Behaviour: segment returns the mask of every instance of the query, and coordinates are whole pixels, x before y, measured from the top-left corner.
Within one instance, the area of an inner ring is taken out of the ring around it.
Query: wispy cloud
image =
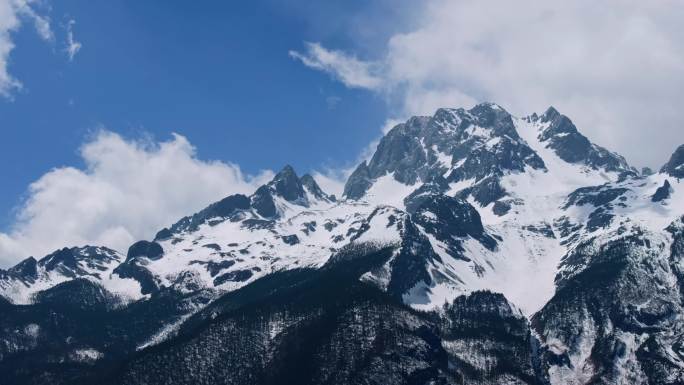
[[[267,170],[255,176],[245,176],[237,165],[215,161],[203,161],[197,158],[193,147],[184,136],[176,135],[169,141],[155,142],[148,140],[127,140],[110,131],[100,131],[94,138],[83,145],[80,152],[86,167],[82,169],[71,167],[56,168],[42,176],[29,187],[27,200],[19,209],[15,224],[9,233],[0,233],[0,267],[7,267],[30,255],[38,257],[64,246],[91,244],[108,246],[123,251],[136,240],[153,238],[156,231],[218,199],[233,193],[251,193],[259,185],[270,179],[274,173]]]
[[[10,55],[15,46],[11,35],[18,30],[22,25],[22,20],[28,20],[32,22],[38,34],[43,40],[50,41],[54,41],[54,35],[51,28],[49,17],[36,12],[32,6],[35,1],[29,0],[0,0],[0,96],[8,98],[12,98],[12,92],[21,89],[22,85],[20,81],[16,79],[9,73],[8,66]]]
[[[333,95],[331,95],[326,97],[326,103],[327,107],[331,110],[336,108],[337,106],[341,101],[341,97]]]
[[[329,50],[323,47],[318,43],[305,43],[306,50],[302,53],[292,50],[289,53],[290,56],[300,61],[308,67],[323,71],[333,76],[348,87],[355,88],[378,89],[383,85],[383,80],[380,74],[381,68],[374,63],[360,60],[341,51]]]
[[[37,0],[4,0],[10,3],[10,5],[14,7],[15,12],[20,16],[24,17],[32,22],[36,31],[41,38],[46,41],[54,41],[54,34],[52,30],[49,16],[40,13],[35,10],[32,4],[39,3]]]
[[[67,38],[65,50],[66,51],[70,61],[73,61],[75,55],[79,52],[82,47],[81,43],[75,40],[73,31],[73,27],[76,23],[74,19],[70,19],[67,23],[66,30],[67,34]]]

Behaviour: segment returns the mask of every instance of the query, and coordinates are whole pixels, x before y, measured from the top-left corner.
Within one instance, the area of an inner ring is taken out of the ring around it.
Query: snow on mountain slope
[[[124,279],[111,272],[123,261],[123,256],[116,251],[102,247],[85,246],[61,249],[37,261],[31,257],[12,268],[6,271],[0,271],[0,296],[4,297],[16,304],[26,304],[31,303],[34,295],[58,284],[77,278],[84,278],[99,284],[113,294],[119,296],[122,301],[129,302],[142,298],[139,282],[131,279]]]
[[[213,291],[214,297],[226,292],[235,290],[273,272],[299,268],[319,268],[329,261],[332,256],[351,245],[362,245],[379,248],[389,246],[397,248],[398,255],[402,255],[407,217],[403,212],[391,206],[348,200],[338,201],[324,193],[309,176],[299,178],[289,165],[275,176],[273,180],[260,188],[250,197],[235,195],[215,203],[198,213],[182,219],[171,227],[160,231],[153,242],[141,242],[130,249],[126,260],[116,271],[121,276],[140,280],[146,293],[169,287],[181,293],[190,293],[202,290]]]
[[[553,227],[554,220],[563,215],[562,205],[568,194],[580,187],[615,181],[619,176],[617,171],[609,171],[581,158],[577,164],[562,160],[555,149],[547,148],[542,135],[553,124],[550,119],[515,118],[495,104],[485,103],[468,111],[443,109],[430,118],[413,118],[389,132],[368,165],[363,164],[358,168],[365,174],[361,184],[353,174],[345,190],[356,194],[365,189],[359,199],[376,203],[382,195],[387,201],[396,202],[416,191],[426,181],[442,194],[463,197],[478,210],[487,232],[501,241],[491,249],[468,235],[460,240],[440,240],[427,233],[434,250],[443,261],[438,269],[445,277],[417,287],[405,297],[406,302],[418,308],[433,308],[464,293],[485,289],[501,292],[527,314],[532,314],[543,306],[554,293],[557,268],[567,250],[555,234]],[[454,255],[452,242],[460,243],[464,252]],[[416,159],[423,159],[418,169],[407,167]],[[627,169],[616,155],[614,163]],[[405,204],[394,204],[403,209]]]
[[[405,209],[404,204],[404,199],[419,186],[417,184],[407,185],[400,182],[395,179],[394,174],[388,174],[377,179],[363,196],[363,201],[373,205],[389,205],[402,210]]]
[[[442,269],[449,272],[450,279],[435,280],[416,289],[405,298],[407,302],[418,308],[432,308],[461,294],[484,289],[502,293],[528,315],[535,313],[552,297],[556,289],[556,276],[563,259],[576,243],[593,235],[596,230],[611,231],[610,223],[601,223],[592,203],[567,205],[568,197],[577,190],[589,186],[629,186],[605,188],[629,188],[628,203],[611,208],[612,216],[647,224],[655,231],[660,231],[684,211],[676,199],[679,182],[670,181],[673,192],[668,202],[653,202],[651,198],[656,188],[664,183],[662,174],[641,178],[620,156],[591,143],[577,131],[571,121],[551,107],[544,115],[519,118],[508,115],[501,107],[487,103],[470,110],[440,110],[431,118],[413,118],[388,133],[394,146],[389,150],[381,143],[376,154],[368,165],[362,164],[359,169],[368,169],[362,185],[366,191],[359,199],[377,202],[380,191],[388,191],[393,203],[403,194],[408,196],[426,183],[433,185],[444,195],[465,197],[477,209],[488,233],[500,240],[495,248],[489,249],[473,238],[462,238],[463,253],[455,256],[450,246],[428,234],[434,249],[443,261]],[[422,157],[426,161],[414,178],[406,178],[410,174],[404,167],[407,160]],[[358,192],[353,175],[345,190]],[[414,143],[403,147],[404,153],[397,153],[397,143]],[[477,155],[477,162],[470,161],[470,153]],[[572,147],[574,156],[568,152],[567,146]],[[577,231],[569,231],[573,226],[581,228]]]
[[[554,227],[557,218],[567,215],[562,206],[568,194],[581,187],[601,184],[617,180],[618,173],[590,167],[586,165],[569,163],[563,160],[540,140],[540,135],[549,124],[514,118],[516,128],[522,138],[544,161],[545,169],[526,168],[524,172],[508,174],[501,178],[500,184],[509,193],[503,202],[511,202],[512,209],[503,215],[494,213],[498,201],[479,208],[484,222],[492,232],[503,239],[498,250],[492,253],[477,248],[471,249],[472,255],[477,255],[490,261],[492,268],[486,271],[484,280],[473,282],[470,286],[480,289],[488,289],[502,293],[529,315],[539,310],[554,294],[556,273],[562,258],[567,251]]]
[[[276,200],[282,216],[278,221],[268,221],[251,211],[242,212],[239,219],[222,221],[216,224],[202,224],[196,231],[176,234],[171,238],[159,242],[164,250],[164,257],[147,263],[146,268],[159,278],[159,286],[173,286],[190,273],[198,284],[225,290],[233,290],[271,272],[301,267],[318,267],[325,263],[333,252],[350,242],[351,236],[363,226],[375,207],[367,204],[357,203],[346,204],[336,203],[317,209],[301,209],[284,201]],[[372,235],[366,235],[362,238],[367,241],[390,242],[399,240],[391,231],[374,231]],[[371,225],[371,229],[376,230],[376,226]]]

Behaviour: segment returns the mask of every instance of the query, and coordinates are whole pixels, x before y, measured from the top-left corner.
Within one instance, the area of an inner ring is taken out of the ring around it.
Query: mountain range
[[[380,141],[373,155],[350,174],[340,198],[325,192],[311,175],[300,176],[288,165],[251,195],[230,195],[160,230],[152,239],[135,242],[125,254],[100,246],[65,247],[37,260],[31,257],[0,273],[0,370],[5,384],[680,384],[684,384],[684,183],[684,145],[680,146],[658,172],[634,169],[623,157],[589,141],[566,116],[551,107],[543,113],[517,118],[495,103],[482,103],[470,109],[438,109],[433,116],[415,116],[391,129]]]

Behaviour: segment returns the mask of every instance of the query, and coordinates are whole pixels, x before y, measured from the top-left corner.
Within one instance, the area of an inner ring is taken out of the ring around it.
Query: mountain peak
[[[542,138],[546,139],[551,136],[559,134],[572,134],[577,133],[584,139],[589,142],[587,138],[580,134],[573,122],[566,116],[560,113],[557,109],[551,106],[541,115],[540,120],[545,123],[550,123],[550,127],[542,132]]]
[[[478,110],[487,109],[505,112],[506,113],[508,113],[503,107],[493,102],[485,101],[487,102],[481,102],[474,106],[471,110]]]
[[[666,173],[676,178],[684,178],[684,144],[678,147],[672,155],[667,163],[661,168],[661,172]]]
[[[327,201],[335,200],[334,196],[330,196],[324,192],[315,180],[310,174],[304,174],[300,179],[301,184],[308,192],[310,194],[315,198],[321,200],[329,200]]]
[[[286,176],[292,176],[297,177],[297,175],[295,170],[292,165],[286,164],[276,175],[274,178],[275,179]]]
[[[545,143],[547,148],[552,148],[560,158],[568,163],[583,164],[594,169],[604,169],[607,171],[619,172],[634,171],[623,157],[591,142],[588,138],[581,133],[570,119],[551,106],[546,111],[538,120],[545,125],[538,137],[541,142]]]
[[[542,116],[546,121],[549,121],[559,117],[562,116],[555,107],[551,106],[549,106]]]
[[[382,138],[370,162],[361,163],[349,178],[345,187],[345,196],[352,199],[360,199],[378,178],[391,174],[393,179],[405,185],[413,185],[443,178],[445,183],[473,180],[477,183],[490,177],[497,177],[513,172],[523,172],[527,166],[536,169],[545,169],[544,162],[520,137],[516,129],[514,118],[503,108],[493,103],[480,103],[469,110],[440,108],[432,117],[414,117],[396,126]],[[483,204],[495,199],[493,194],[483,194],[489,197],[478,201]],[[489,181],[486,187],[487,191],[500,191]]]
[[[287,164],[273,179],[269,184],[269,185],[273,187],[277,195],[282,197],[288,201],[296,201],[304,197],[305,193],[302,184],[293,167]]]
[[[479,126],[490,128],[495,136],[503,136],[507,135],[513,139],[519,139],[519,136],[515,128],[512,115],[500,106],[494,103],[488,102],[484,103],[481,103],[468,110],[468,113],[477,118],[473,122]]]
[[[352,199],[360,199],[370,187],[372,184],[372,179],[368,168],[367,161],[363,160],[352,173],[349,177],[344,187],[343,196]]]
[[[186,216],[175,223],[169,228],[164,228],[157,233],[154,239],[155,241],[169,239],[175,234],[185,231],[196,231],[200,225],[210,220],[218,218],[226,218],[234,216],[240,211],[249,209],[251,204],[250,200],[247,196],[240,194],[234,194],[211,204],[204,209],[190,216]]]
[[[22,279],[35,279],[38,273],[37,270],[37,260],[33,257],[29,257],[27,258],[8,270],[9,273],[19,277]]]
[[[286,182],[290,182],[299,181],[299,178],[294,168],[290,165],[285,165],[273,178],[269,184],[273,184],[277,183],[281,181]]]

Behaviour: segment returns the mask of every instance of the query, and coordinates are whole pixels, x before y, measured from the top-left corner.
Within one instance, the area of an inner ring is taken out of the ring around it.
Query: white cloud
[[[328,194],[334,194],[337,198],[341,197],[346,179],[350,173],[346,170],[342,170],[327,168],[322,171],[315,171],[311,173],[312,176],[324,192]]]
[[[36,31],[43,40],[48,41],[54,41],[54,36],[50,22],[50,18],[35,11],[31,4],[39,1],[36,0],[8,0],[15,4],[18,14],[27,18],[33,22]]]
[[[381,86],[382,80],[376,72],[380,69],[373,63],[363,61],[340,51],[329,50],[324,48],[319,43],[306,43],[306,52],[302,53],[295,51],[289,51],[290,56],[301,61],[306,66],[329,73],[339,80],[347,86],[353,88],[359,88],[376,89]]]
[[[20,88],[20,83],[9,74],[8,69],[8,61],[9,55],[14,47],[10,34],[19,27],[20,23],[16,13],[16,10],[12,3],[6,0],[0,1],[0,95],[7,97],[13,89]]]
[[[75,40],[73,31],[73,27],[76,22],[71,18],[67,23],[66,29],[67,33],[67,38],[65,50],[68,56],[70,61],[73,61],[75,55],[79,52],[82,47],[81,43]]]
[[[30,5],[36,1],[30,0],[0,0],[0,96],[7,97],[11,97],[13,91],[21,88],[21,82],[16,79],[9,73],[8,69],[10,54],[14,48],[14,44],[12,38],[12,34],[20,28],[22,23],[22,19],[28,19],[33,22],[35,28],[41,38],[47,41],[54,41],[54,36],[50,26],[50,22],[49,18],[36,12]]]
[[[60,247],[89,244],[108,246],[125,252],[134,241],[153,237],[157,231],[221,198],[233,193],[251,193],[257,186],[270,180],[273,173],[267,170],[254,177],[245,176],[236,165],[216,161],[210,162],[197,159],[194,148],[185,137],[176,135],[169,141],[158,143],[148,141],[128,141],[116,134],[102,130],[93,139],[82,146],[80,153],[86,165],[85,169],[63,167],[54,169],[44,175],[30,186],[27,199],[19,210],[16,223],[8,234],[0,233],[0,266],[9,266],[30,255],[40,257]]]
[[[383,134],[386,134],[392,129],[399,124],[403,123],[404,121],[405,120],[395,119],[387,119],[384,124],[381,130]],[[368,157],[372,156],[374,151],[369,154],[368,153]],[[376,145],[377,147],[377,142]]]
[[[415,15],[414,30],[393,35],[388,41],[382,55],[367,62],[342,52],[329,50],[316,44],[298,56],[306,65],[332,74],[349,86],[365,88],[384,94],[397,116],[403,118],[415,114],[432,114],[436,108],[446,106],[469,106],[480,101],[495,101],[519,116],[553,105],[574,120],[582,131],[594,141],[624,154],[635,164],[657,166],[664,162],[677,144],[684,143],[684,135],[681,126],[681,112],[684,108],[684,33],[684,2],[669,0],[650,2],[632,0],[576,1],[522,0],[516,2],[487,0],[431,0]],[[369,83],[349,79],[372,77]]]

